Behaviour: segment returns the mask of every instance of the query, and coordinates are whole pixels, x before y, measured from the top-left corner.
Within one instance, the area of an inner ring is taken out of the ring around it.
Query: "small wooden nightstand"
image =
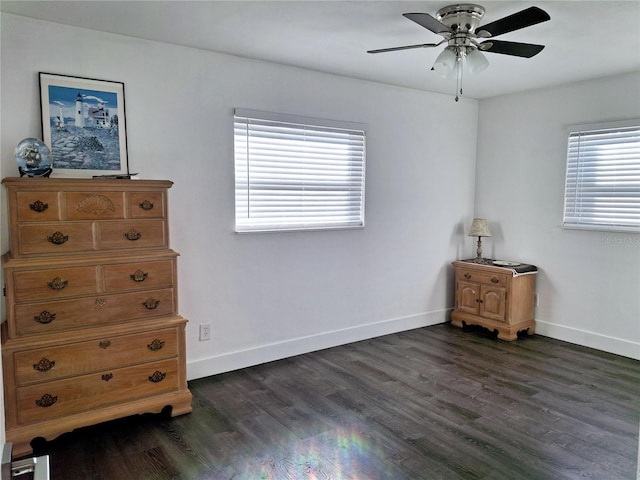
[[[518,332],[525,331],[529,334],[535,333],[534,306],[535,285],[537,269],[534,265],[522,264],[507,267],[495,265],[492,260],[485,259],[486,264],[476,263],[472,260],[454,261],[456,287],[455,294],[455,308],[451,315],[451,321],[454,326],[479,325],[498,333],[498,338],[510,341],[516,339]]]

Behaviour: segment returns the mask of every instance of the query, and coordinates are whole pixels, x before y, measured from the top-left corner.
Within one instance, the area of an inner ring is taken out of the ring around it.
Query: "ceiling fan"
[[[488,52],[530,58],[543,51],[544,45],[496,40],[493,37],[550,20],[550,16],[540,8],[533,6],[490,23],[480,26],[485,10],[482,6],[473,4],[456,4],[441,8],[434,17],[427,13],[406,13],[402,15],[423,27],[444,38],[439,42],[370,50],[366,53],[375,54],[401,50],[436,47],[446,42],[447,46],[437,59],[432,69],[446,78],[457,77],[456,102],[458,98],[458,90],[462,95],[462,78],[463,66],[471,73],[479,73],[488,66],[488,62],[481,52]],[[486,41],[478,42],[477,38]]]

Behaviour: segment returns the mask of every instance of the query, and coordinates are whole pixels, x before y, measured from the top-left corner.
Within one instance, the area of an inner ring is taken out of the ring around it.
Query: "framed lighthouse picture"
[[[99,176],[127,177],[129,173],[128,168],[124,88],[124,83],[45,73],[41,72],[39,76],[41,102],[43,141],[51,150],[53,176],[89,178]]]

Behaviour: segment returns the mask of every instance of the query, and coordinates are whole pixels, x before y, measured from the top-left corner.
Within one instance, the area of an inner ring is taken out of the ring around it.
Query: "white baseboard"
[[[187,362],[187,379],[191,380],[248,367],[301,354],[324,349],[394,333],[442,323],[449,321],[450,308],[436,311],[382,321],[369,324],[292,339],[282,342],[263,345],[248,349],[190,361]]]
[[[556,324],[536,319],[536,325],[535,332],[540,335],[576,344],[635,359],[640,360],[640,344],[619,338],[607,336],[597,333]]]

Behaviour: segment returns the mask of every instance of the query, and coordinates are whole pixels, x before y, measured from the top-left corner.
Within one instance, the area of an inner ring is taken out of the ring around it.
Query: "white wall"
[[[453,301],[450,261],[473,253],[472,241],[461,232],[473,214],[477,116],[477,101],[464,99],[457,103],[449,96],[409,90],[198,50],[124,37],[2,14],[2,89],[1,176],[16,176],[13,154],[17,141],[29,136],[41,136],[38,71],[119,81],[125,84],[130,171],[139,172],[141,178],[170,179],[176,183],[170,191],[170,231],[172,247],[179,252],[179,312],[191,321],[187,327],[188,375],[193,378],[381,334],[446,321]],[[238,235],[234,233],[232,114],[234,106],[358,122],[367,124],[366,227],[362,230]],[[212,323],[213,340],[198,342],[198,323]],[[3,251],[7,249],[6,221],[2,228]]]
[[[540,270],[538,277],[539,306],[536,312],[537,332],[544,335],[640,359],[640,234],[569,230],[562,228],[567,132],[568,125],[634,118],[640,118],[640,74],[636,73],[480,101],[476,193],[476,215],[489,218],[494,237],[485,241],[486,249],[495,258],[519,260],[536,264]]]

